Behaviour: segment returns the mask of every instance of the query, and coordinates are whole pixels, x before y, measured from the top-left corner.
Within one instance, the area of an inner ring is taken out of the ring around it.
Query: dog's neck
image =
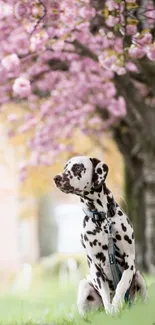
[[[105,183],[100,187],[101,188],[95,189],[92,187],[90,191],[84,191],[83,195],[81,198],[81,202],[83,206],[84,209],[88,209],[91,211],[105,212],[107,214],[108,211],[111,203],[115,201],[113,196],[109,189],[107,187]]]

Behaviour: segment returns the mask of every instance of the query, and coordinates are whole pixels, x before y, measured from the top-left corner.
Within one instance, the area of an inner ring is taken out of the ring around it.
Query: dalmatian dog
[[[123,304],[125,295],[128,289],[130,290],[130,296],[134,299],[137,290],[144,301],[147,300],[147,292],[145,282],[139,271],[136,271],[135,262],[135,244],[133,227],[127,216],[116,202],[112,193],[107,187],[105,182],[108,172],[108,166],[97,159],[84,156],[78,156],[70,159],[64,167],[64,171],[54,177],[55,185],[63,192],[68,193],[72,193],[79,196],[82,204],[83,210],[85,214],[83,221],[83,230],[81,236],[81,242],[86,252],[89,269],[89,277],[81,281],[79,287],[77,304],[80,314],[82,315],[91,310],[95,310],[103,306],[107,313],[114,314],[119,311]],[[108,251],[108,241],[107,216],[109,216],[111,221],[113,239],[115,250],[115,257],[118,267],[122,274],[121,278],[115,289],[114,286],[109,260]]]

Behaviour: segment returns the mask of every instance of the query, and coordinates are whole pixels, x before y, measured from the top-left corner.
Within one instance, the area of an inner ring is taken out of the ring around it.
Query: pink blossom
[[[137,32],[137,26],[135,25],[127,25],[126,28],[126,33],[129,35],[135,35]]]
[[[31,93],[31,88],[30,81],[27,79],[23,77],[21,77],[16,79],[13,85],[13,90],[15,94],[20,96],[21,97],[26,97],[30,95]]]
[[[109,112],[114,116],[118,118],[122,117],[126,115],[126,105],[125,101],[123,97],[119,97],[117,101],[117,99],[112,99],[111,102],[108,107]]]
[[[148,10],[146,10],[145,16],[149,18],[150,18],[150,23],[153,22],[151,21],[155,19],[155,11],[153,7],[149,9],[148,7]]]
[[[137,47],[135,46],[131,46],[129,49],[129,54],[132,58],[136,59],[144,57],[145,53],[145,50],[142,48]]]
[[[18,33],[14,33],[10,35],[10,46],[12,47],[12,51],[18,53],[18,55],[24,55],[28,54],[29,50],[29,42],[28,35],[24,32],[20,33],[20,32]]]
[[[91,7],[84,6],[80,8],[79,11],[79,15],[83,18],[87,20],[88,20],[92,19],[95,14],[95,9]]]
[[[146,53],[148,58],[152,61],[154,61],[155,59],[155,44],[154,42],[152,46],[151,44],[151,46],[147,48]]]
[[[53,50],[57,51],[61,50],[60,51],[64,48],[64,41],[63,40],[59,40],[55,42],[52,46]]]
[[[127,3],[131,3],[132,4],[136,3],[137,0],[125,0]]]
[[[137,72],[137,74],[139,70],[138,69],[136,65],[132,62],[127,62],[126,65],[127,70],[134,72]]]
[[[145,33],[141,35],[142,34],[137,34],[133,36],[133,43],[138,46],[141,45],[141,46],[145,46],[151,43],[152,41],[152,34],[148,32],[145,32]]]
[[[41,164],[47,165],[56,160],[57,154],[73,150],[72,141],[75,130],[81,131],[87,135],[92,134],[97,137],[120,121],[127,114],[125,99],[118,96],[114,81],[114,74],[122,75],[129,71],[138,73],[137,60],[145,55],[151,60],[155,60],[155,52],[151,32],[141,32],[136,34],[136,25],[127,25],[127,33],[131,35],[129,49],[130,61],[123,62],[124,58],[123,38],[117,36],[113,28],[108,31],[103,26],[95,36],[91,31],[91,21],[96,13],[90,0],[63,0],[59,1],[55,0],[36,1],[26,0],[23,4],[15,0],[5,0],[15,6],[14,15],[0,19],[0,40],[1,44],[0,53],[0,84],[0,104],[11,101],[15,95],[22,99],[28,110],[25,115],[24,111],[19,117],[13,112],[8,113],[1,104],[1,113],[5,113],[9,122],[9,134],[13,135],[26,132],[29,138],[27,143],[30,153],[30,160],[21,167],[21,179],[25,180],[28,166],[33,166]],[[108,0],[105,5],[109,16],[106,23],[111,27],[118,27],[124,32],[124,1]],[[144,103],[148,100],[151,106],[151,99],[147,99],[148,86],[135,84],[138,93],[143,96]],[[108,113],[108,119],[100,118],[97,112],[96,106]],[[59,137],[69,139],[69,146],[63,144]],[[46,14],[39,22],[39,18],[44,12],[43,2],[47,10]],[[129,4],[134,4],[136,0],[127,0]],[[132,64],[132,58],[137,59]],[[18,20],[22,18],[20,25]],[[6,65],[6,59],[10,61]]]
[[[117,65],[113,66],[112,67],[113,71],[114,71],[119,75],[123,75],[127,72],[126,71],[125,67],[115,66]]]
[[[12,54],[8,56],[7,56],[2,59],[1,63],[4,68],[9,71],[12,70],[17,69],[15,68],[19,67],[20,63],[20,61],[17,55],[16,54]]]
[[[103,55],[100,55],[99,57],[99,61],[104,68],[106,69],[110,69],[112,65],[113,64],[115,63],[117,59],[116,55],[107,56]]]
[[[112,27],[119,22],[119,18],[115,17],[111,15],[110,14],[106,20],[106,24],[110,27]]]
[[[118,2],[117,4],[114,0],[109,0],[107,1],[106,2],[106,6],[108,7],[109,11],[115,10],[119,8]]]
[[[43,31],[42,31],[38,33],[37,33],[31,37],[30,42],[30,47],[31,51],[35,51],[40,49],[41,47],[42,49],[48,39],[48,35],[47,32]]]

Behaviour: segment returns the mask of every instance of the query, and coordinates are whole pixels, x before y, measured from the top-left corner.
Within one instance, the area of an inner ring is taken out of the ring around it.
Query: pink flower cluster
[[[6,4],[12,9],[9,15],[2,18],[0,22],[0,39],[1,43],[0,54],[0,104],[19,99],[26,101],[29,109],[29,114],[24,115],[20,119],[13,113],[7,117],[10,124],[9,136],[33,130],[32,135],[27,144],[31,150],[29,165],[42,164],[50,164],[57,154],[72,149],[71,138],[75,131],[79,130],[87,134],[91,133],[98,135],[120,121],[126,114],[126,104],[123,97],[118,97],[114,82],[114,74],[123,75],[128,71],[139,72],[136,64],[132,62],[145,56],[151,60],[155,60],[155,44],[150,31],[137,33],[137,26],[130,22],[126,27],[127,34],[131,35],[132,43],[128,50],[129,62],[125,61],[122,37],[116,37],[111,28],[122,23],[122,34],[124,33],[123,16],[124,1],[106,0],[105,5],[105,12],[109,14],[106,18],[107,27],[102,27],[96,35],[92,34],[90,30],[91,21],[96,14],[104,14],[92,8],[90,0],[64,0],[24,1],[6,0]],[[22,179],[26,178],[26,168],[25,164],[21,166]],[[144,97],[147,93],[145,87],[136,86]],[[127,5],[134,5],[137,0],[126,0]],[[103,113],[104,119],[98,114],[98,110]],[[67,145],[62,144],[65,138]],[[150,13],[149,19],[155,15]],[[120,17],[117,16],[120,11]]]
[[[154,61],[155,59],[155,42],[152,42],[152,34],[149,32],[145,32],[141,34],[139,33],[133,36],[133,43],[129,49],[129,56],[130,54],[131,58],[138,59],[143,57],[146,55],[150,60]]]

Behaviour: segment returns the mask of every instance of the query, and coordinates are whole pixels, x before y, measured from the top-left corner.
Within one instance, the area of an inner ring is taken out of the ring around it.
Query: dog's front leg
[[[105,280],[101,270],[100,269],[97,265],[92,263],[90,269],[91,278],[93,283],[95,287],[97,286],[100,296],[101,296],[104,307],[105,310],[107,314],[112,312],[112,306],[110,300],[110,292],[108,284]]]
[[[122,306],[124,301],[124,297],[131,283],[133,276],[135,272],[135,267],[134,260],[135,256],[134,254],[132,255],[127,255],[127,257],[125,259],[125,269],[123,272],[122,277],[120,281],[117,286],[116,290],[115,295],[112,302],[112,311],[113,313],[117,313]]]

